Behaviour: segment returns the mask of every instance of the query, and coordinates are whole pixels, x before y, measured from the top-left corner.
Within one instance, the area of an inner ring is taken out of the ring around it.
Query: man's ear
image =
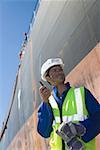
[[[47,76],[45,77],[48,82],[52,81],[51,80],[49,76]]]
[[[52,81],[52,79],[48,76],[47,76],[45,77],[48,83],[52,85],[56,85],[54,83],[56,82]]]

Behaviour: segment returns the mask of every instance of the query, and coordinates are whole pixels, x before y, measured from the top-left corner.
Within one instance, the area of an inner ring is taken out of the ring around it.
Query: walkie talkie
[[[44,87],[45,87],[43,83],[40,81],[39,80],[40,85]]]

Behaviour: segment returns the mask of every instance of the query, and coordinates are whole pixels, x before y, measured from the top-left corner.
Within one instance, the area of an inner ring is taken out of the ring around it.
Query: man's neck
[[[63,95],[62,94],[66,89],[66,85],[64,83],[60,83],[57,87],[59,96]]]

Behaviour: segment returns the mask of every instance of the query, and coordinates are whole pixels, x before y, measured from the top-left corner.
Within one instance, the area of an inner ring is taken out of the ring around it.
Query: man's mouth
[[[64,77],[64,75],[63,74],[59,74],[58,77],[59,79],[63,79]]]

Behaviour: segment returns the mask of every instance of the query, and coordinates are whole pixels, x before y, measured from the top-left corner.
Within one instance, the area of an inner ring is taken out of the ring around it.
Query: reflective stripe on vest
[[[77,110],[77,114],[80,118],[80,114],[81,115],[85,114],[83,112],[83,106],[82,97],[81,93],[80,88],[78,88],[74,89],[74,91],[75,97]]]
[[[52,94],[49,98],[49,102],[54,110],[54,108],[58,109],[58,107],[57,103],[54,98]]]
[[[83,115],[83,116],[76,114],[72,116],[63,116],[62,119],[63,117],[63,122],[78,121],[80,121],[78,120],[82,121],[86,119],[88,117],[86,116]]]

